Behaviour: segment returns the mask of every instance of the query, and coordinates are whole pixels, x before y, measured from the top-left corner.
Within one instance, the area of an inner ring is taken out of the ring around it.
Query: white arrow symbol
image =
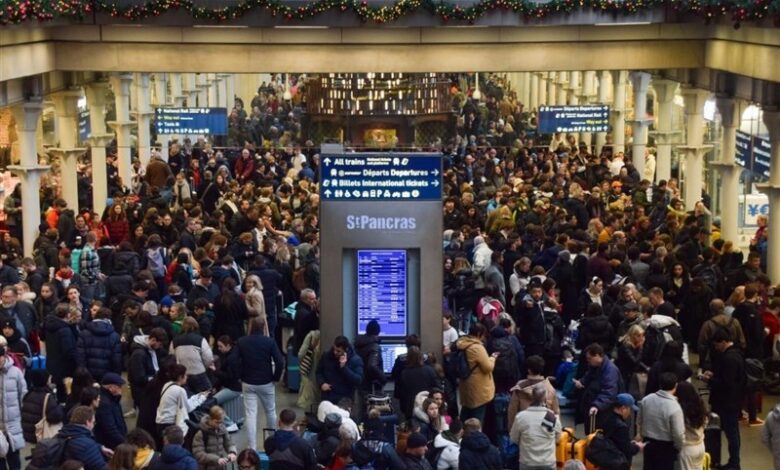
[[[439,182],[438,180],[434,180],[432,183],[433,185],[437,187],[439,186]]]
[[[330,197],[331,193],[331,191],[330,190],[326,190],[325,193],[326,197]]]
[[[323,162],[326,166],[330,165],[331,161],[330,159],[326,157],[323,161]]]
[[[434,176],[438,176],[439,175],[439,171],[436,169],[435,169],[431,172]]]

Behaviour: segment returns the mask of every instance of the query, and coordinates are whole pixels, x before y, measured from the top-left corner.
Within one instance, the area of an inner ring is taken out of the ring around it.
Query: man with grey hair
[[[299,300],[296,306],[296,313],[294,321],[294,343],[295,351],[299,350],[307,334],[311,331],[319,329],[319,303],[315,291],[309,288],[305,288],[301,292]]]
[[[510,433],[511,441],[517,443],[519,447],[519,470],[552,470],[556,468],[556,445],[561,435],[561,424],[558,418],[546,405],[548,393],[546,387],[539,385],[532,390],[532,405],[516,415]]]
[[[740,322],[725,313],[725,304],[723,300],[716,298],[711,301],[709,306],[711,315],[710,319],[704,322],[700,331],[697,343],[697,347],[700,357],[701,368],[704,369],[710,365],[714,348],[712,344],[712,337],[717,330],[723,328],[729,332],[734,341],[735,345],[744,350],[746,346],[746,340]]]

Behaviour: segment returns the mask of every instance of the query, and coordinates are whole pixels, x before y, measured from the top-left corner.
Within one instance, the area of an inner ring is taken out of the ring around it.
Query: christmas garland
[[[591,11],[618,16],[629,16],[664,7],[671,14],[698,16],[708,22],[716,18],[729,16],[736,24],[768,18],[780,19],[780,0],[554,0],[541,4],[526,0],[481,0],[469,6],[462,6],[446,0],[396,0],[392,5],[370,6],[366,0],[318,0],[303,6],[295,7],[278,0],[246,0],[234,5],[216,8],[198,5],[190,0],[151,0],[133,5],[121,5],[117,2],[102,0],[85,1],[79,0],[0,0],[0,24],[17,24],[32,20],[47,21],[59,18],[83,19],[94,12],[132,21],[158,16],[173,10],[185,11],[195,20],[213,22],[230,22],[256,10],[264,10],[272,16],[292,22],[300,22],[329,11],[350,12],[364,22],[387,23],[397,20],[418,10],[423,10],[445,22],[453,21],[472,24],[483,16],[495,10],[510,11],[529,21],[564,15],[579,11]]]

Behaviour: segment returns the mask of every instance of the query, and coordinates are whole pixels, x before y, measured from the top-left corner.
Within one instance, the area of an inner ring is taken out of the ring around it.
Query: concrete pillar
[[[168,78],[165,73],[157,73],[154,74],[152,83],[153,85],[152,89],[153,93],[152,95],[151,104],[156,107],[165,106],[167,103],[167,82]]]
[[[652,83],[658,102],[658,108],[657,113],[658,119],[655,133],[654,134],[656,145],[656,165],[655,182],[662,180],[668,181],[671,177],[671,165],[672,145],[676,137],[681,131],[673,129],[674,99],[680,84],[674,81],[663,79],[654,79]]]
[[[529,103],[528,101],[527,111],[532,112],[539,107],[539,91],[540,79],[538,73],[531,73],[530,76]]]
[[[190,107],[208,107],[208,94],[209,86],[207,78],[207,74],[201,73],[196,75],[197,79],[196,86],[198,91],[197,94],[197,105],[191,104]]]
[[[78,197],[78,177],[77,173],[78,165],[78,159],[85,153],[86,149],[78,147],[78,100],[82,97],[81,89],[70,89],[53,95],[55,106],[56,120],[56,131],[58,143],[58,147],[49,150],[52,157],[60,159],[61,196],[67,203],[69,208],[79,212]]]
[[[97,81],[89,84],[86,89],[87,102],[90,110],[90,119],[91,133],[90,137],[92,168],[93,202],[93,211],[98,214],[102,214],[107,203],[108,193],[106,158],[106,148],[114,137],[106,131],[105,114],[105,108],[107,101],[108,82],[104,81]]]
[[[137,124],[130,120],[129,102],[131,85],[133,80],[132,74],[122,73],[111,75],[111,84],[114,92],[116,103],[116,120],[108,123],[116,132],[117,144],[117,155],[118,173],[123,185],[129,187],[132,179],[131,128]]]
[[[545,104],[550,105],[555,105],[557,102],[557,83],[556,81],[557,77],[556,72],[549,72],[547,79],[547,95],[546,99]]]
[[[700,200],[703,186],[703,164],[704,154],[711,149],[712,145],[703,145],[704,129],[703,108],[710,91],[692,88],[683,88],[682,92],[685,102],[686,128],[686,145],[678,147],[685,159],[684,169],[683,196],[686,209],[693,210],[695,203]]]
[[[182,79],[183,93],[186,97],[187,107],[193,107],[197,106],[197,101],[199,96],[199,92],[197,76],[195,73],[187,73],[182,75],[183,81]]]
[[[598,95],[597,102],[600,104],[607,104],[609,100],[610,89],[608,87],[610,75],[610,71],[599,71],[598,88]],[[599,156],[606,142],[606,132],[598,132],[596,135],[596,139],[594,151],[594,154]]]
[[[150,129],[151,119],[154,114],[151,104],[151,99],[150,76],[148,73],[136,73],[135,77],[137,93],[137,107],[134,115],[137,125],[137,144],[138,154],[142,167],[145,167],[149,162],[151,155],[151,140]]]
[[[558,72],[556,78],[557,87],[556,88],[556,97],[555,104],[560,106],[564,106],[568,104],[568,94],[569,72]]]
[[[544,72],[540,72],[539,75],[538,98],[537,99],[537,108],[548,104],[547,97],[548,99],[549,75]]]
[[[591,104],[595,97],[595,71],[586,71],[582,73],[582,82],[579,94],[579,100],[580,104]],[[592,132],[582,132],[580,136],[580,141],[587,147],[587,151],[590,152],[592,145]]]
[[[229,76],[228,74],[217,74],[218,83],[217,81],[218,93],[218,106],[223,107],[227,109],[229,113],[232,108],[232,104],[229,98],[227,88],[227,80]]]
[[[634,120],[631,122],[633,138],[632,143],[632,161],[634,166],[641,176],[643,175],[645,164],[645,154],[647,142],[647,132],[652,120],[647,118],[647,111],[646,107],[647,97],[647,93],[651,77],[649,73],[643,72],[631,72],[631,77],[634,99]]]
[[[212,107],[218,107],[218,84],[219,80],[216,74],[209,73],[207,78],[208,90],[208,102],[207,106]]]
[[[568,101],[563,104],[575,106],[580,105],[579,99],[579,95],[581,87],[580,78],[581,80],[581,72],[573,71],[569,73],[569,81],[567,85],[565,85],[568,98]],[[581,136],[579,132],[571,132],[568,134],[574,136],[576,144],[576,148],[579,148]]]
[[[8,166],[8,170],[20,177],[23,209],[22,214],[22,238],[23,252],[25,256],[32,256],[34,242],[38,235],[38,228],[41,221],[40,196],[40,180],[42,175],[50,170],[50,166],[39,165],[36,147],[36,134],[40,117],[43,109],[43,103],[41,97],[34,97],[11,109],[15,118],[18,137],[18,145],[20,164]]]
[[[520,74],[522,78],[520,94],[520,100],[521,102],[527,110],[531,107],[529,106],[531,99],[531,88],[532,72],[523,72]]]
[[[232,74],[227,75],[225,80],[226,84],[226,88],[228,108],[228,114],[234,107],[236,94],[235,89],[235,76]],[[244,103],[245,109],[251,106],[251,102],[247,102],[249,103]],[[251,114],[251,108],[246,111]]]
[[[613,96],[613,107],[611,116],[612,120],[613,138],[613,155],[621,152],[625,152],[625,118],[626,88],[627,72],[622,70],[612,71],[613,85],[614,89]]]
[[[721,157],[719,161],[711,162],[712,167],[720,173],[720,182],[719,201],[721,225],[721,237],[726,240],[736,241],[738,236],[738,199],[739,177],[743,169],[735,163],[736,151],[736,132],[739,127],[745,102],[728,96],[717,96],[716,102],[722,125]]]
[[[771,160],[769,183],[758,186],[760,190],[768,195],[769,204],[768,235],[767,272],[769,279],[776,283],[780,276],[780,230],[780,109],[775,108],[771,109],[763,109],[763,119],[768,131],[771,148]]]

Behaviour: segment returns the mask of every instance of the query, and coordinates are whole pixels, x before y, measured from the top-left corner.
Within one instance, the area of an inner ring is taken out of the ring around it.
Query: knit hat
[[[415,433],[410,434],[407,441],[407,449],[413,449],[427,446],[427,439],[422,434],[418,432],[413,432]]]
[[[332,428],[339,427],[342,422],[342,416],[337,413],[328,413],[325,418],[324,423],[327,428]]]

